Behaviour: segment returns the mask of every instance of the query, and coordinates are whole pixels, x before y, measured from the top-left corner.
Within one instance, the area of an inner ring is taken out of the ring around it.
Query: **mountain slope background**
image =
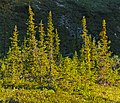
[[[25,35],[26,29],[26,23],[28,15],[28,8],[29,2],[32,7],[35,14],[35,21],[36,25],[39,25],[40,20],[43,20],[45,26],[47,26],[47,22],[48,12],[51,10],[53,14],[53,21],[54,25],[58,30],[61,42],[61,51],[64,56],[72,56],[72,55],[76,49],[77,52],[81,48],[82,42],[80,35],[82,33],[81,22],[82,16],[86,16],[87,20],[87,26],[89,33],[90,34],[98,40],[98,35],[102,28],[102,21],[104,18],[107,22],[107,33],[109,38],[112,43],[111,44],[111,51],[115,54],[116,54],[120,55],[120,47],[119,49],[120,41],[120,1],[118,0],[67,0],[25,0],[27,1],[21,0],[15,0],[17,1],[9,0],[1,0],[0,3],[0,35],[1,33],[0,40],[1,56],[5,55],[7,51],[10,44],[9,42],[9,38],[10,38],[15,24],[18,25],[20,44],[21,44]]]

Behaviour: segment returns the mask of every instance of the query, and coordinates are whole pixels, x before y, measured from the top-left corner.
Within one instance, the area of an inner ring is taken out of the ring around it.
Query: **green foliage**
[[[86,19],[83,15],[82,24],[83,28],[83,32],[81,36],[82,36],[84,43],[82,46],[81,50],[80,63],[81,61],[80,66],[81,64],[80,68],[82,72],[83,75],[84,73],[91,77],[92,73],[92,71],[90,70],[95,69],[95,59],[96,57],[95,50],[96,52],[95,48],[96,50],[95,46],[96,48],[95,41],[92,41],[91,35],[88,35],[88,32],[86,28]]]
[[[0,70],[0,102],[8,102],[31,103],[94,103],[113,103],[120,102],[120,91],[119,87],[120,83],[120,78],[119,74],[120,66],[119,58],[115,56],[113,58],[109,49],[109,43],[111,43],[107,40],[106,29],[106,23],[103,19],[103,26],[102,30],[100,34],[100,39],[97,43],[93,37],[88,34],[85,15],[82,20],[83,31],[82,36],[84,42],[80,51],[82,55],[78,56],[76,50],[72,58],[68,57],[62,57],[62,54],[60,54],[60,46],[59,48],[60,42],[58,32],[54,27],[52,21],[52,14],[50,10],[48,18],[48,24],[47,31],[44,30],[44,26],[41,20],[37,29],[34,22],[34,14],[32,10],[31,6],[29,6],[29,17],[27,23],[27,35],[24,39],[23,45],[19,46],[18,43],[18,35],[17,26],[15,26],[12,38],[11,39],[11,46],[8,51],[7,56],[0,60],[1,65]],[[36,39],[36,34],[37,30],[39,34],[39,39]]]
[[[54,36],[54,31],[53,33],[54,27],[52,21],[52,14],[50,10],[48,18],[48,25],[47,32],[46,45],[47,47],[46,48],[49,55],[48,54],[49,58],[50,61],[53,60],[53,50]]]
[[[40,69],[37,71],[38,73],[37,77],[40,77],[38,79],[41,86],[39,86],[43,88],[45,85],[46,84],[45,81],[44,81],[48,73],[49,67],[48,54],[47,55],[46,50],[45,39],[44,39],[46,35],[44,29],[44,27],[42,21],[41,21],[39,25],[39,33],[38,48],[38,58],[39,56],[38,60],[38,64]]]
[[[31,7],[29,5],[29,16],[27,24],[28,25],[27,30],[27,37],[26,41],[24,41],[25,43],[23,44],[26,44],[26,47],[24,47],[25,50],[24,54],[25,52],[24,56],[26,57],[25,60],[24,65],[25,63],[24,67],[25,65],[26,70],[25,70],[27,74],[28,71],[27,79],[29,78],[30,81],[34,81],[34,79],[36,76],[37,75],[36,72],[38,69],[38,57],[37,59],[38,54],[37,43],[35,37],[36,32],[35,30],[34,15],[34,14]]]
[[[15,26],[13,34],[13,37],[11,39],[11,47],[9,49],[8,54],[4,61],[2,65],[2,69],[4,73],[3,75],[4,79],[3,77],[3,82],[5,82],[4,85],[6,85],[8,88],[10,84],[12,87],[16,87],[17,83],[19,82],[23,67],[22,61],[21,58],[21,54],[20,47],[18,45],[18,35],[17,26]]]
[[[60,48],[59,45],[60,45],[60,41],[57,29],[55,31],[55,38],[54,36],[55,40],[55,42],[54,46],[55,44],[54,49],[54,58],[57,58],[58,60],[57,56],[58,58]]]
[[[111,56],[112,52],[108,49],[110,49],[109,43],[110,45],[110,41],[108,41],[108,36],[106,34],[106,24],[105,20],[103,20],[102,25],[102,31],[100,33],[100,40],[98,42],[98,63],[97,63],[99,71],[99,76],[101,80],[101,81],[105,82],[109,82],[106,80],[110,77],[107,76],[112,74],[110,73],[113,72],[111,68],[114,64],[115,67],[115,62],[114,62],[112,58],[111,60]]]

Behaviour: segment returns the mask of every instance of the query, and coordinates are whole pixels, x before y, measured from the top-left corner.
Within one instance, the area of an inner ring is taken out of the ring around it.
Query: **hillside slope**
[[[119,32],[120,34],[120,1],[118,0],[69,0],[31,0],[31,6],[32,6],[35,13],[36,23],[37,26],[42,18],[46,26],[48,12],[51,10],[53,14],[53,21],[56,28],[58,28],[60,36],[61,42],[61,52],[65,55],[71,55],[74,51],[75,50],[79,50],[79,47],[80,49],[82,43],[80,35],[81,31],[81,19],[83,15],[85,15],[87,19],[88,29],[90,34],[97,39],[98,39],[99,32],[101,31],[101,23],[102,19],[106,19],[107,23],[107,32],[110,40],[112,41],[111,48],[114,53],[120,55],[119,50],[120,52],[119,44],[120,46],[120,40],[119,42],[120,37]],[[5,52],[4,49],[7,50],[8,46],[9,38],[12,32],[13,28],[13,27],[16,23],[18,26],[21,41],[22,41],[26,30],[25,30],[27,18],[27,12],[28,4],[23,1],[13,2],[11,11],[7,10],[3,13],[4,12],[0,12],[0,18],[1,16],[0,23],[0,34],[2,35],[0,38],[2,51],[0,52]]]

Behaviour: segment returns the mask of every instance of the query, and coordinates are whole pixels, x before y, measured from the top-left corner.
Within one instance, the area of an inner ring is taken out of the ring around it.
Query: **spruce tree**
[[[25,63],[25,60],[27,55],[26,54],[27,49],[26,45],[27,41],[25,36],[23,42],[23,44],[21,46],[22,58],[22,59]],[[24,68],[26,68],[25,65]]]
[[[98,55],[97,54],[97,46],[95,38],[93,38],[91,45],[91,59],[93,68],[95,69],[97,66]]]
[[[10,83],[11,80],[12,87],[16,87],[20,80],[20,76],[22,72],[23,66],[21,58],[21,54],[20,47],[18,45],[18,35],[17,26],[15,26],[13,34],[13,37],[11,39],[11,47],[9,49],[7,56],[7,58],[5,58],[4,65],[5,65],[4,72],[4,81]]]
[[[46,47],[46,51],[48,55],[48,58],[50,67],[48,71],[49,73],[48,72],[49,80],[49,87],[51,87],[52,79],[52,73],[54,70],[55,63],[54,58],[54,36],[55,38],[54,28],[52,20],[52,12],[51,11],[49,12],[48,21],[47,34],[46,42],[45,43]]]
[[[77,51],[76,50],[72,60],[74,66],[73,67],[77,70],[78,70],[79,62]]]
[[[83,70],[85,72],[85,71],[90,74],[91,74],[92,63],[91,60],[91,35],[88,35],[88,31],[86,27],[87,27],[86,24],[86,19],[84,15],[82,21],[83,31],[82,36],[84,43],[82,46],[81,51],[81,68],[80,66],[81,70]],[[86,69],[84,70],[82,69]]]
[[[27,36],[26,41],[26,45],[25,49],[26,47],[25,55],[26,59],[25,57],[25,62],[24,63],[27,70],[26,71],[27,77],[28,79],[33,81],[33,78],[35,81],[36,77],[36,74],[37,76],[36,72],[38,69],[38,52],[37,43],[35,37],[36,33],[35,28],[34,18],[34,14],[32,10],[31,6],[29,6],[29,16],[27,24],[28,28],[27,26]]]
[[[57,29],[55,31],[55,36],[54,49],[54,59],[57,60],[58,59],[60,47],[59,47],[60,45],[60,41]]]
[[[49,62],[47,56],[48,58],[48,54],[46,52],[45,37],[46,35],[44,30],[44,26],[42,22],[42,19],[39,25],[39,36],[38,45],[39,51],[38,49],[39,52],[38,57],[39,71],[39,77],[38,75],[39,79],[39,82],[42,89],[43,87],[47,86],[46,82],[44,81],[47,81],[47,77],[46,79],[48,72],[48,71],[50,67]]]
[[[74,90],[75,92],[77,88],[80,84],[80,77],[77,70],[77,65],[75,66],[74,62],[75,63],[75,60],[77,64],[77,53],[76,55],[75,53],[74,60],[74,61],[70,58],[69,57],[65,57],[63,61],[62,66],[60,69],[60,72],[58,76],[59,76],[58,86],[61,87],[59,88],[65,91],[68,91],[69,93],[73,93]]]
[[[107,78],[107,76],[113,64],[113,59],[112,61],[111,56],[112,52],[108,49],[110,49],[110,45],[109,47],[110,41],[108,40],[108,36],[105,34],[107,34],[106,31],[107,33],[106,26],[106,22],[107,21],[103,20],[102,25],[102,30],[99,35],[100,36],[100,40],[98,42],[98,65],[99,71],[100,79],[104,81],[102,82],[107,82],[105,81]]]
[[[53,54],[54,40],[54,35],[55,35],[53,31],[54,31],[54,28],[52,20],[52,15],[51,11],[49,12],[48,21],[47,34],[46,43],[46,47],[48,54],[50,62],[51,61],[53,61]]]

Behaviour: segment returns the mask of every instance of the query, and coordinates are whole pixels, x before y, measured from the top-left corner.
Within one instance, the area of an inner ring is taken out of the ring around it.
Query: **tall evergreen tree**
[[[77,51],[76,50],[72,60],[73,64],[73,67],[77,70],[78,70],[79,62]]]
[[[49,71],[48,76],[49,74],[49,83],[50,81],[49,86],[50,87],[52,80],[52,71],[54,71],[55,62],[54,61],[54,54],[53,56],[54,52],[54,36],[55,38],[54,28],[52,20],[52,12],[51,11],[49,12],[48,21],[47,34],[46,43],[45,41],[46,47],[46,49],[48,56],[49,63],[50,67],[48,71]]]
[[[87,73],[91,74],[92,63],[91,60],[91,35],[88,35],[88,30],[86,28],[86,19],[84,15],[82,21],[83,31],[82,36],[84,43],[82,46],[81,51],[81,69],[83,69],[83,68],[87,70]],[[85,71],[84,69],[83,71]]]
[[[53,54],[54,40],[54,35],[55,35],[53,31],[54,31],[54,28],[52,20],[52,12],[51,11],[49,12],[48,21],[47,33],[46,44],[46,48],[49,56],[49,60],[52,61],[53,59]]]
[[[98,66],[101,80],[102,79],[107,79],[107,76],[113,64],[113,59],[112,61],[111,56],[112,52],[108,49],[110,49],[109,43],[110,45],[110,41],[108,41],[108,36],[105,34],[107,34],[106,31],[106,22],[107,21],[103,20],[102,25],[102,30],[99,35],[100,36],[100,40],[98,42]]]
[[[60,47],[59,49],[60,43],[60,41],[57,29],[55,31],[55,36],[54,49],[54,59],[57,60],[58,58]]]
[[[24,62],[26,69],[27,67],[27,71],[28,73],[26,74],[30,75],[27,77],[32,80],[34,79],[35,81],[36,75],[36,71],[38,68],[38,52],[37,43],[35,37],[36,31],[35,30],[34,15],[33,11],[32,10],[31,6],[29,6],[29,16],[27,24],[28,25],[27,30],[27,35],[26,44],[26,48],[25,55],[26,59],[25,64]],[[33,78],[30,78],[31,77]]]
[[[39,50],[38,59],[39,63],[38,61],[39,69],[38,73],[39,72],[38,74],[40,75],[37,77],[41,77],[39,78],[41,87],[42,88],[46,86],[48,85],[44,82],[47,81],[47,77],[48,71],[50,67],[49,62],[47,56],[48,58],[48,54],[46,52],[45,37],[46,35],[44,30],[44,26],[42,22],[42,19],[39,25],[39,33],[38,48],[39,48],[38,52]]]
[[[7,79],[8,84],[11,80],[12,86],[12,87],[16,87],[16,86],[19,82],[21,73],[22,73],[23,66],[21,58],[21,54],[20,47],[18,45],[18,35],[17,26],[15,26],[13,34],[13,37],[11,39],[11,47],[9,49],[7,57],[4,62],[5,66],[4,71],[4,79],[5,83]]]
[[[68,91],[70,93],[74,93],[72,92],[77,90],[76,89],[80,84],[80,77],[77,70],[77,64],[75,67],[75,61],[77,61],[77,55],[75,52],[74,61],[70,58],[69,57],[65,57],[63,61],[62,66],[60,70],[60,72],[58,76],[59,76],[59,80],[58,78],[59,81],[57,81],[58,83],[59,88],[65,91]]]
[[[97,67],[98,56],[97,51],[97,45],[94,37],[91,44],[91,60],[93,68],[96,69]]]

